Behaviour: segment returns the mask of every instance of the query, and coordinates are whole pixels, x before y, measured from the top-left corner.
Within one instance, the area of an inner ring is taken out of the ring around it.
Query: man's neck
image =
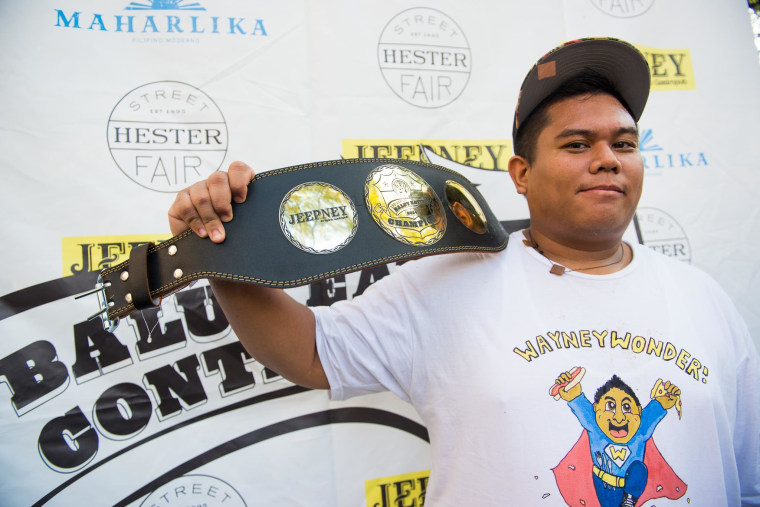
[[[569,242],[556,240],[534,228],[530,228],[524,231],[526,245],[531,246],[554,264],[559,265],[552,268],[553,274],[560,274],[567,271],[578,271],[590,274],[610,274],[621,270],[632,261],[632,252],[629,246],[622,242],[622,237],[615,237],[602,241],[569,243]]]

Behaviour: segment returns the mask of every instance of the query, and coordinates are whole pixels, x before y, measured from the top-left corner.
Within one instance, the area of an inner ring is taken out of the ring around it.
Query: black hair
[[[594,399],[594,404],[596,405],[604,394],[613,388],[618,388],[633,398],[637,406],[641,407],[641,403],[636,395],[630,387],[616,375],[613,375],[610,380],[609,380],[596,391]]]
[[[551,94],[543,100],[521,124],[516,133],[513,149],[516,155],[523,156],[530,164],[534,160],[537,140],[539,135],[550,121],[548,110],[550,106],[564,99],[585,95],[607,94],[612,96],[634,117],[633,113],[612,82],[604,75],[590,68],[584,68],[581,72],[567,79]]]

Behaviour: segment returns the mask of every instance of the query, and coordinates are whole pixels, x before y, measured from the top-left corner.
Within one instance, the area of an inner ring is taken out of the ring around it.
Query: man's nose
[[[600,171],[611,171],[616,173],[620,170],[621,164],[615,152],[611,146],[605,143],[597,143],[593,148],[593,155],[589,170],[594,174]]]

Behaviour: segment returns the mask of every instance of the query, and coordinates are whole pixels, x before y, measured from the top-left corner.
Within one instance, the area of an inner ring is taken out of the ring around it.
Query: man
[[[621,239],[633,216],[642,191],[643,163],[638,147],[637,123],[649,94],[649,70],[641,54],[631,45],[610,38],[571,42],[547,54],[531,69],[522,86],[513,125],[515,154],[508,167],[517,192],[527,197],[531,228],[513,236],[504,252],[441,255],[408,263],[370,287],[361,297],[325,308],[306,308],[278,290],[212,279],[213,289],[239,339],[254,357],[292,381],[312,388],[328,388],[334,400],[388,389],[414,405],[429,430],[433,463],[426,503],[430,505],[599,505],[594,493],[561,491],[551,471],[577,436],[577,427],[555,416],[545,384],[570,364],[584,363],[598,386],[614,375],[624,375],[635,390],[660,377],[676,378],[685,407],[683,420],[667,419],[658,426],[663,453],[683,480],[687,498],[698,505],[760,505],[760,378],[758,357],[745,326],[725,294],[707,275]],[[188,227],[217,243],[225,240],[223,223],[232,219],[231,201],[244,202],[253,170],[239,162],[180,193],[168,214],[175,235]]]

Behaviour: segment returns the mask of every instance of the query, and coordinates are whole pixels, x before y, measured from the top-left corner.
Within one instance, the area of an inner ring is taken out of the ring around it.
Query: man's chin
[[[577,222],[564,222],[557,227],[555,225],[556,236],[568,244],[587,245],[590,249],[596,246],[605,247],[618,243],[621,240],[631,221],[630,219],[593,215]]]

